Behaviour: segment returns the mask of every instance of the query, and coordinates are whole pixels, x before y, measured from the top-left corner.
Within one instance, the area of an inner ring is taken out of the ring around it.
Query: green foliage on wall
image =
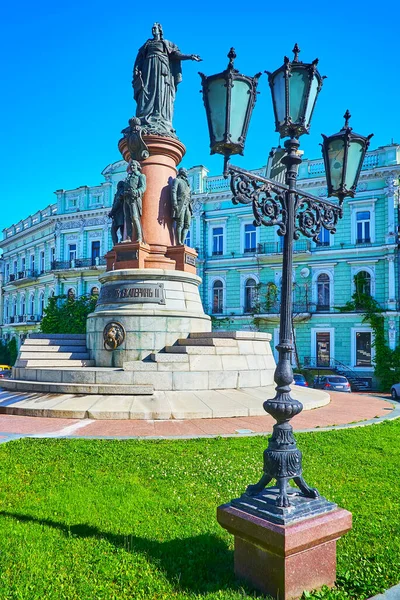
[[[385,391],[389,390],[392,384],[400,381],[400,347],[397,347],[393,350],[390,349],[386,340],[385,334],[383,310],[377,301],[372,297],[367,289],[367,280],[360,274],[354,278],[355,286],[355,291],[351,300],[338,309],[342,312],[353,312],[357,311],[362,312],[364,316],[362,322],[370,325],[374,333],[374,340],[373,345],[375,350],[374,367],[374,374],[378,380],[381,390]]]
[[[61,296],[49,298],[48,306],[44,310],[44,314],[41,322],[40,329],[42,333],[52,334],[53,333],[78,333],[82,334],[86,333],[86,320],[88,315],[93,312],[97,301],[97,296],[82,296],[78,298]]]

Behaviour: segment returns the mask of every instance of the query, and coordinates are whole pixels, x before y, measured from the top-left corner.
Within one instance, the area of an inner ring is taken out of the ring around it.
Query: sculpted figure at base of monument
[[[190,227],[192,215],[192,203],[190,186],[186,169],[180,168],[176,179],[172,183],[171,189],[172,209],[172,217],[176,223],[176,240],[178,245],[183,245]]]
[[[134,160],[131,160],[128,167],[128,175],[125,180],[124,191],[124,218],[126,233],[126,238],[122,241],[127,242],[136,241],[143,242],[143,236],[141,223],[142,209],[142,201],[143,195],[146,189],[146,176],[141,171],[140,163]],[[133,235],[133,225],[135,229],[136,236]]]
[[[124,194],[125,186],[124,181],[119,181],[117,185],[117,189],[111,210],[108,215],[112,220],[111,231],[111,235],[114,246],[119,243],[123,240],[124,232]],[[118,231],[120,234],[120,240],[118,237]]]

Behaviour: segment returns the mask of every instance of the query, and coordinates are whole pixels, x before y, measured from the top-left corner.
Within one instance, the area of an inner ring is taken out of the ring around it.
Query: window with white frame
[[[18,269],[17,263],[17,260],[14,260],[13,265],[13,273],[16,277]]]
[[[318,235],[318,241],[316,242],[317,246],[330,246],[330,231],[325,228],[326,227],[321,227],[321,229]]]
[[[355,367],[372,367],[372,331],[355,331]]]
[[[36,255],[32,254],[30,256],[30,269],[32,273],[35,269],[35,256]]]
[[[8,321],[9,313],[9,302],[7,298],[4,305],[4,317],[6,323]]]
[[[184,242],[185,245],[189,247],[191,247],[191,229],[189,228],[186,235]]]
[[[320,311],[329,310],[330,306],[330,280],[329,275],[325,273],[318,274],[317,283],[317,310]]]
[[[357,273],[354,277],[355,290],[358,296],[361,295],[366,295],[371,296],[371,276],[368,271],[362,270]]]
[[[42,291],[39,296],[39,316],[41,317],[43,316],[44,308],[44,292]]]
[[[92,265],[94,265],[99,264],[100,256],[100,241],[98,240],[94,240],[91,244],[91,257]]]
[[[21,260],[21,271],[24,275],[25,274],[26,268],[26,261],[25,257],[22,257]]]
[[[50,260],[51,268],[53,269],[55,265],[54,266],[55,260],[55,248],[54,246],[50,248]]]
[[[221,280],[217,280],[213,283],[212,296],[212,312],[215,314],[222,314],[223,312],[224,297],[223,296],[224,292],[223,287],[223,283]]]
[[[244,225],[244,252],[256,252],[257,247],[256,236],[256,227],[252,224],[248,223]]]
[[[17,313],[17,301],[16,296],[13,300],[13,307],[12,311],[13,313],[13,317],[16,317]]]
[[[5,275],[6,283],[9,279],[10,271],[10,267],[9,263],[6,263],[5,268]]]
[[[91,196],[91,204],[96,205],[100,204],[102,196],[98,194],[96,195]]]
[[[371,243],[371,215],[370,211],[361,211],[356,213],[356,244]]]
[[[255,309],[256,304],[257,290],[257,286],[256,281],[252,278],[250,278],[245,281],[244,300],[245,303],[244,308],[244,312],[250,312]]]
[[[29,300],[29,313],[31,317],[34,315],[34,303],[35,297],[34,299],[34,294],[31,294]]]
[[[45,254],[43,250],[42,252],[41,250],[39,259],[40,257],[39,263],[40,273],[44,273],[45,269]]]
[[[21,296],[20,305],[20,314],[21,316],[25,315],[25,310],[26,306],[25,299],[25,295],[23,295]]]
[[[71,262],[76,260],[77,256],[77,245],[74,243],[68,245],[68,260]]]
[[[78,197],[74,196],[76,197],[67,197],[66,206],[67,209],[76,209],[78,205]]]
[[[215,255],[222,255],[223,253],[223,229],[222,225],[217,227],[213,227],[212,230],[212,254]]]

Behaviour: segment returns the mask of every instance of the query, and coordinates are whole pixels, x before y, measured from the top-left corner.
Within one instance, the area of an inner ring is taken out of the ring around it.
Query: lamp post
[[[257,484],[249,485],[241,499],[231,502],[234,506],[257,510],[261,508],[265,514],[270,514],[272,504],[283,509],[291,506],[290,494],[296,491],[288,485],[292,478],[305,498],[319,498],[319,492],[307,484],[302,475],[302,455],[296,444],[290,419],[302,411],[302,403],[290,396],[293,375],[291,357],[294,349],[292,327],[292,290],[293,242],[302,234],[316,242],[322,227],[335,234],[337,221],[343,217],[342,204],[345,197],[354,195],[363,161],[371,136],[365,137],[354,134],[347,124],[350,114],[346,111],[344,128],[338,133],[329,137],[323,136],[323,154],[327,172],[328,196],[338,196],[339,203],[324,200],[295,188],[298,171],[301,160],[298,137],[309,132],[313,111],[324,79],[317,70],[318,58],[311,63],[301,63],[298,58],[300,50],[296,43],[292,62],[285,56],[283,65],[268,76],[272,97],[276,128],[281,137],[289,138],[284,142],[285,154],[282,161],[286,168],[284,185],[229,164],[230,154],[243,153],[247,130],[255,100],[258,75],[253,78],[240,75],[233,68],[234,51],[229,52],[230,63],[226,71],[218,75],[207,77],[202,74],[203,97],[207,114],[211,141],[211,153],[224,154],[224,174],[231,177],[232,200],[234,204],[252,204],[255,226],[277,226],[279,235],[284,237],[283,251],[279,349],[279,360],[275,372],[276,396],[264,402],[263,407],[276,421],[268,446],[264,453],[264,465],[263,474]],[[244,96],[236,93],[237,103],[231,101],[235,93],[236,80],[249,81],[247,103]],[[273,488],[267,504],[262,505],[262,492],[274,478],[278,489]],[[226,91],[214,92],[212,87],[217,79],[221,90],[226,80]],[[229,117],[217,122],[216,115],[229,115]],[[261,500],[253,503],[248,499],[257,496]]]

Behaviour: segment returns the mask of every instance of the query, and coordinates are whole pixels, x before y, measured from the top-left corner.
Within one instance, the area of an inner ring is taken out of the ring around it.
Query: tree
[[[78,298],[62,296],[54,297],[50,298],[47,306],[44,310],[44,314],[41,323],[40,328],[41,332],[50,334],[55,333],[78,333],[82,334],[86,333],[86,320],[89,314],[94,311],[97,299],[97,296],[82,296]]]
[[[7,346],[8,354],[8,364],[12,366],[14,365],[17,359],[18,354],[18,350],[16,338],[14,337],[8,342]]]

